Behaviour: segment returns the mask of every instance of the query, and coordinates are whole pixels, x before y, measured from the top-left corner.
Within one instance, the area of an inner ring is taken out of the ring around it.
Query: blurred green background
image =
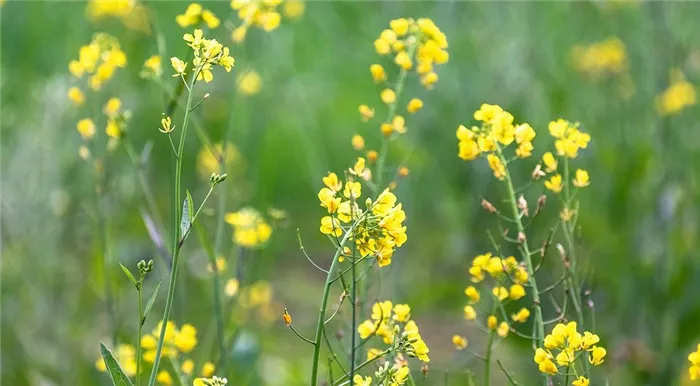
[[[550,143],[546,123],[560,117],[580,122],[593,141],[575,164],[590,171],[592,184],[580,193],[580,254],[587,269],[586,286],[595,305],[596,329],[608,351],[606,362],[594,377],[595,384],[671,385],[686,379],[687,355],[700,339],[700,259],[698,255],[700,140],[697,106],[662,118],[655,109],[655,97],[669,86],[669,71],[681,68],[690,84],[700,82],[700,4],[623,2],[511,3],[453,2],[313,2],[298,20],[284,20],[273,32],[251,31],[244,44],[234,45],[227,26],[237,20],[227,1],[203,3],[223,20],[222,26],[207,34],[230,46],[237,63],[231,75],[217,69],[214,81],[196,91],[212,95],[196,112],[203,127],[215,142],[221,142],[227,130],[240,155],[231,170],[224,202],[229,213],[244,207],[284,209],[288,215],[263,249],[244,253],[237,266],[242,288],[261,279],[272,283],[272,301],[262,312],[242,311],[229,322],[231,367],[226,372],[234,385],[302,384],[307,380],[312,348],[292,335],[279,319],[284,307],[289,308],[298,329],[312,336],[324,276],[307,263],[297,244],[297,227],[311,256],[326,267],[334,250],[317,230],[322,211],[316,197],[323,174],[349,167],[358,154],[349,146],[352,134],[362,133],[371,149],[380,146],[378,126],[360,123],[356,107],[363,103],[379,107],[378,88],[369,77],[368,66],[379,61],[372,42],[397,17],[430,17],[448,37],[450,61],[438,69],[440,80],[432,91],[422,89],[415,78],[409,80],[406,95],[422,97],[426,107],[407,121],[408,132],[392,149],[390,165],[404,164],[412,170],[396,191],[407,213],[408,241],[372,293],[375,298],[409,303],[432,354],[427,384],[462,384],[467,366],[480,375],[482,365],[451,347],[450,338],[455,333],[467,335],[475,352],[483,346],[482,335],[461,317],[469,264],[474,256],[491,249],[485,230],[497,231],[497,223],[478,206],[482,195],[497,203],[501,190],[484,161],[467,163],[457,158],[456,126],[473,124],[472,114],[482,102],[498,104],[538,130],[533,159],[521,162],[520,183],[526,182],[537,158]],[[167,55],[163,64],[168,88],[176,86],[167,58],[187,53],[174,17],[187,7],[187,2],[146,2],[158,29],[149,33],[127,28],[118,18],[107,17],[91,23],[86,17],[86,2],[6,2],[0,9],[2,241],[1,284],[2,381],[9,385],[108,384],[107,376],[95,369],[99,340],[110,342],[111,323],[105,311],[105,286],[94,226],[94,190],[91,165],[77,155],[82,141],[74,126],[85,114],[73,107],[65,95],[72,82],[67,66],[96,31],[117,36],[129,62],[99,93],[88,95],[87,105],[98,111],[108,98],[116,95],[133,114],[127,136],[138,152],[153,146],[144,171],[162,216],[170,219],[172,163],[170,145],[157,129],[165,107],[162,89],[138,77],[143,60],[157,53],[156,34],[162,34]],[[134,166],[121,145],[104,162],[109,182],[103,214],[108,221],[111,256],[108,283],[114,290],[118,341],[133,344],[136,336],[135,293],[115,261],[133,268],[138,260],[154,258],[157,268],[147,284],[168,276],[166,264],[158,256],[143,221],[144,204]],[[191,355],[199,365],[216,353],[212,290],[204,252],[194,236],[185,248],[173,320],[198,327],[200,344]],[[591,76],[576,70],[571,49],[614,37],[624,42],[628,62],[624,73]],[[527,342],[512,335],[496,352],[526,384],[534,384],[532,354]],[[197,171],[198,138],[192,132],[186,147],[183,185],[200,201],[209,185]],[[236,90],[236,75],[251,67],[261,74],[261,92],[246,96]],[[531,228],[530,238],[543,239],[558,214],[553,204]],[[227,235],[222,250],[230,263],[223,279],[233,277],[233,256],[240,256]],[[165,285],[146,328],[149,332],[161,315],[165,298]],[[527,197],[533,205],[542,188],[532,188]],[[556,272],[543,272],[541,281],[556,277]],[[202,221],[213,233],[213,216]],[[496,368],[496,384],[506,383]],[[179,127],[182,117],[178,112],[172,119]]]

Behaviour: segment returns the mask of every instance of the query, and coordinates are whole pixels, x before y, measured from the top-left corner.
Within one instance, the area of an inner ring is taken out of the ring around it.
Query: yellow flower
[[[361,339],[366,339],[373,334],[376,330],[376,323],[371,320],[366,320],[358,326],[357,330],[359,335]]]
[[[407,107],[407,111],[410,113],[414,113],[421,109],[423,106],[423,101],[417,98],[413,98],[408,102]]]
[[[410,314],[411,310],[409,305],[407,304],[398,304],[394,306],[393,311],[394,312],[393,319],[399,322],[407,322],[410,318]]]
[[[460,336],[455,334],[452,338],[452,342],[455,347],[457,350],[461,350],[465,349],[468,345],[468,341],[467,341],[466,337]]]
[[[88,140],[94,136],[96,132],[96,127],[93,121],[88,118],[79,120],[77,124],[77,129],[83,139]]]
[[[115,120],[111,119],[109,119],[106,127],[105,132],[109,138],[118,139],[121,137],[121,130],[118,124]]]
[[[368,376],[369,377],[363,378],[361,375],[357,374],[353,376],[353,386],[371,386],[372,378]]]
[[[388,54],[391,50],[391,43],[385,39],[379,38],[374,41],[374,45],[376,52],[380,55],[384,55]]]
[[[493,172],[495,177],[500,180],[505,179],[506,171],[505,167],[501,161],[499,157],[493,154],[488,154],[487,159],[488,163]]]
[[[476,316],[476,312],[472,306],[468,305],[464,307],[464,315],[465,319],[470,320],[475,320],[477,315]]]
[[[298,0],[286,0],[283,4],[283,13],[286,18],[291,19],[296,19],[300,17],[304,14],[305,10],[305,2]]]
[[[381,92],[380,96],[381,100],[386,104],[391,104],[395,103],[396,99],[396,95],[394,91],[391,89],[385,89]]]
[[[387,79],[387,75],[383,67],[379,64],[372,64],[370,67],[370,72],[375,83],[379,83],[386,80]]]
[[[580,188],[588,186],[590,182],[589,181],[589,176],[587,171],[582,169],[577,169],[576,171],[575,178],[573,181],[573,185]]]
[[[358,182],[354,182],[350,181],[345,184],[345,188],[343,194],[347,198],[357,200],[361,195],[361,184]],[[364,170],[364,158],[362,164],[360,170]],[[349,169],[352,170],[357,170],[357,164],[355,169]],[[362,173],[363,172],[358,172],[358,175]]]
[[[75,87],[71,87],[68,91],[67,95],[70,100],[76,105],[82,105],[85,101],[85,96],[84,94],[79,88]]]
[[[627,66],[627,57],[625,47],[622,41],[616,37],[612,37],[586,46],[577,46],[572,49],[572,62],[575,68],[579,71],[590,75],[596,78],[605,73],[619,73],[625,70]]]
[[[338,237],[344,233],[338,222],[333,217],[329,216],[324,216],[321,220],[321,225],[320,229],[321,233],[330,235]]]
[[[530,311],[526,308],[521,308],[516,314],[512,314],[511,317],[514,322],[522,323],[526,322],[530,315]]]
[[[509,327],[507,322],[503,321],[498,325],[497,332],[498,335],[503,338],[507,336],[509,331]]]
[[[432,89],[433,85],[439,80],[438,74],[433,71],[431,71],[422,76],[420,81],[421,85],[422,85],[428,89]]]
[[[595,366],[602,364],[606,355],[606,351],[603,347],[593,346],[590,352],[589,361],[589,362]]]
[[[237,279],[233,278],[231,279],[230,279],[226,282],[224,291],[227,296],[232,297],[236,295],[238,293],[239,289],[239,282]]]
[[[559,193],[561,192],[563,188],[562,183],[562,178],[560,174],[556,174],[551,177],[550,180],[545,181],[545,187],[555,193]]]
[[[360,135],[358,134],[354,134],[351,140],[351,146],[352,144],[353,149],[358,150],[358,151],[364,149],[365,143],[364,138]]]
[[[176,73],[172,76],[175,77],[185,75],[185,71],[187,66],[187,63],[183,61],[176,57],[171,57],[171,64]]]
[[[212,148],[209,146],[203,146],[197,155],[197,171],[202,178],[209,180],[212,173],[221,173],[225,170],[230,173],[233,166],[239,166],[242,162],[242,157],[239,151],[234,144],[229,142],[225,144],[217,143]],[[167,116],[165,122],[160,122],[166,126],[170,123]],[[163,129],[167,132],[167,127]],[[171,130],[175,128],[172,125]]]
[[[559,366],[565,366],[567,367],[574,363],[575,356],[574,349],[568,347],[558,353],[555,358],[556,362]]]
[[[204,377],[211,377],[214,373],[216,369],[215,365],[211,362],[207,362],[203,365],[202,369],[201,374]]]
[[[108,116],[111,117],[115,116],[121,107],[122,103],[120,99],[115,97],[111,98],[110,98],[103,108],[103,112]]]
[[[330,172],[327,176],[322,178],[324,185],[334,192],[339,192],[342,188],[342,183],[338,178],[338,176],[334,173]]]
[[[189,324],[185,324],[181,326],[180,330],[176,332],[174,339],[174,344],[180,352],[186,353],[190,352],[197,345],[198,341],[196,337],[197,330],[193,326]]]
[[[279,27],[281,20],[281,16],[278,12],[270,11],[265,13],[261,16],[262,24],[263,29],[267,32],[269,32]]]
[[[597,334],[593,334],[587,331],[585,331],[583,336],[581,340],[581,349],[586,350],[587,350],[592,347],[600,341],[600,339],[598,335]]]
[[[495,330],[497,327],[497,320],[496,316],[492,315],[489,315],[487,319],[487,327],[491,330]]]
[[[525,290],[523,286],[519,284],[514,284],[510,287],[509,296],[512,300],[517,300],[525,296]]]
[[[409,368],[406,366],[404,366],[400,368],[392,375],[392,379],[389,386],[397,386],[404,385],[409,374]]]
[[[465,289],[465,293],[468,298],[469,298],[471,304],[479,302],[480,296],[479,292],[474,286],[470,286]]]
[[[383,320],[388,320],[391,316],[393,307],[393,303],[389,300],[381,302],[377,302],[373,305],[371,318],[376,321]]]
[[[208,28],[213,29],[217,28],[220,24],[220,20],[210,11],[208,10],[204,10],[201,15],[202,21],[206,24]]]
[[[371,360],[377,357],[382,351],[378,349],[374,348],[370,348],[367,352],[367,360]]]
[[[223,256],[219,256],[215,258],[215,263],[217,270],[218,273],[225,271],[226,269],[227,264],[225,258],[221,257]],[[214,271],[213,267],[215,266],[210,263],[209,262],[207,266],[207,270],[208,272],[212,272]]]
[[[572,382],[572,385],[575,386],[589,386],[589,379],[583,376],[579,376],[577,379]]]
[[[168,372],[164,370],[161,370],[157,375],[156,380],[159,384],[168,386],[173,384],[173,382],[172,378]]]
[[[399,18],[401,19],[395,19],[390,21],[390,27],[394,32],[396,35],[400,37],[406,35],[408,31],[409,27],[409,22],[408,20],[404,18]]]
[[[508,291],[505,287],[497,286],[499,287],[494,287],[492,291],[493,295],[500,301],[502,301],[508,298]]]
[[[405,51],[400,51],[396,56],[394,60],[396,64],[404,70],[409,70],[412,68],[413,64],[411,59]]]
[[[269,240],[272,232],[272,227],[267,223],[259,212],[252,208],[245,208],[233,213],[226,213],[224,220],[233,226],[233,241],[237,245],[249,248],[253,248],[260,247]]]
[[[556,171],[557,169],[557,161],[551,152],[545,152],[547,153],[543,154],[542,160],[545,166],[545,168],[546,172],[551,173]]]
[[[671,73],[671,85],[656,98],[657,109],[660,115],[668,115],[677,113],[688,107],[696,104],[696,92],[694,86],[685,80],[685,77],[680,69],[674,69]]]
[[[113,354],[115,358],[120,364],[126,376],[132,376],[136,374],[136,352],[133,346],[126,344],[119,344],[115,350],[113,350]],[[106,372],[107,370],[103,359],[100,357],[95,363],[97,369],[102,372]]]
[[[193,373],[195,364],[194,363],[191,359],[187,359],[182,363],[181,368],[182,372],[187,375],[191,375]]]
[[[258,72],[251,69],[238,76],[237,83],[237,87],[240,92],[245,95],[252,95],[256,94],[261,90],[262,84],[262,79]]]
[[[365,122],[373,118],[374,116],[374,109],[370,109],[367,105],[360,105],[358,109],[360,113],[362,121]]]

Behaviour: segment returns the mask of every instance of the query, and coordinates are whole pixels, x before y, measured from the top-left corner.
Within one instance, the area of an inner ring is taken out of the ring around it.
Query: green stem
[[[136,345],[137,346],[136,367],[136,386],[140,386],[141,377],[140,372],[142,358],[141,351],[142,351],[141,342],[142,333],[144,321],[142,299],[142,293],[143,277],[139,284],[138,293],[139,322],[138,320],[138,333]]]
[[[165,310],[163,316],[160,334],[156,350],[154,362],[149,381],[148,386],[154,386],[156,376],[160,362],[166,329],[166,326],[169,319],[175,292],[175,287],[179,265],[181,245],[180,240],[180,236],[181,205],[182,207],[181,194],[182,160],[184,157],[184,148],[189,119],[190,109],[192,101],[193,92],[191,91],[196,81],[198,71],[195,70],[190,84],[187,102],[187,108],[185,109],[180,140],[178,146],[178,155],[176,158],[176,163],[174,197],[174,232],[175,236],[173,239],[173,263],[169,283],[168,294],[166,300]]]
[[[575,250],[575,245],[573,231],[573,225],[570,221],[563,221],[564,232],[568,247],[569,265],[570,263],[569,270],[570,276],[567,280],[567,285],[569,288],[569,293],[576,312],[578,317],[579,326],[584,327],[584,319],[580,299],[580,289],[576,277],[577,262]],[[569,161],[567,157],[564,157],[564,187],[563,191],[565,207],[566,211],[570,211],[571,202]]]
[[[535,320],[534,320],[536,331],[537,347],[543,347],[544,331],[544,327],[539,292],[536,281],[530,252],[527,240],[525,240],[521,243],[523,259],[525,261],[529,279],[529,284],[532,290],[533,301],[535,306],[534,308]],[[508,193],[508,200],[511,206],[512,214],[514,220],[519,234],[525,234],[525,230],[521,218],[517,204],[516,194],[507,164],[499,145],[497,149],[499,157],[505,166],[505,183]]]
[[[324,319],[333,278],[333,273],[336,269],[338,262],[338,258],[342,252],[344,246],[354,231],[355,225],[355,224],[346,232],[337,249],[327,275],[317,322],[316,331],[314,342],[314,350],[312,363],[311,386],[317,386],[319,360],[322,335],[324,328]]]
[[[493,350],[493,342],[495,338],[495,329],[489,329],[489,335],[487,345],[487,349],[486,356],[484,362],[484,369],[485,373],[484,378],[484,386],[490,386],[491,370],[491,361]],[[494,304],[491,311],[491,315],[495,315],[496,307],[501,302],[497,299],[494,299]]]

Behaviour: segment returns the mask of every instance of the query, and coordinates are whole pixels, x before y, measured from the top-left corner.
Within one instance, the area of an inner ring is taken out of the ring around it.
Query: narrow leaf
[[[128,269],[128,268],[123,265],[124,264],[119,263],[121,268],[125,274],[138,290],[139,286],[137,281],[133,275]]]
[[[106,366],[108,372],[111,378],[112,382],[114,386],[133,386],[133,384],[129,378],[125,375],[120,365],[109,350],[105,346],[101,341],[100,344],[101,354]]]
[[[180,230],[181,236],[183,239],[186,233],[189,229],[191,224],[191,220],[189,208],[188,199],[186,199],[183,203],[182,215],[181,217],[180,226]]]
[[[142,325],[145,321],[154,304],[158,292],[162,281],[162,279],[160,279],[156,284],[149,297],[146,304],[143,315],[143,320],[141,321]]]

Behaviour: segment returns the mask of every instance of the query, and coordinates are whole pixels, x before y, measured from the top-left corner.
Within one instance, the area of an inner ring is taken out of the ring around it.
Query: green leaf
[[[148,299],[144,310],[143,317],[141,324],[143,325],[154,304],[160,286],[162,281],[162,279],[160,279],[155,286],[150,295]]]
[[[121,268],[125,274],[134,285],[137,289],[139,289],[139,285],[138,282],[133,275],[128,269],[128,268],[123,265],[124,264],[119,263]]]
[[[101,341],[100,343],[101,354],[105,363],[108,372],[112,380],[114,386],[133,386],[133,384],[130,380],[124,373],[121,367],[110,351],[106,347]]]

